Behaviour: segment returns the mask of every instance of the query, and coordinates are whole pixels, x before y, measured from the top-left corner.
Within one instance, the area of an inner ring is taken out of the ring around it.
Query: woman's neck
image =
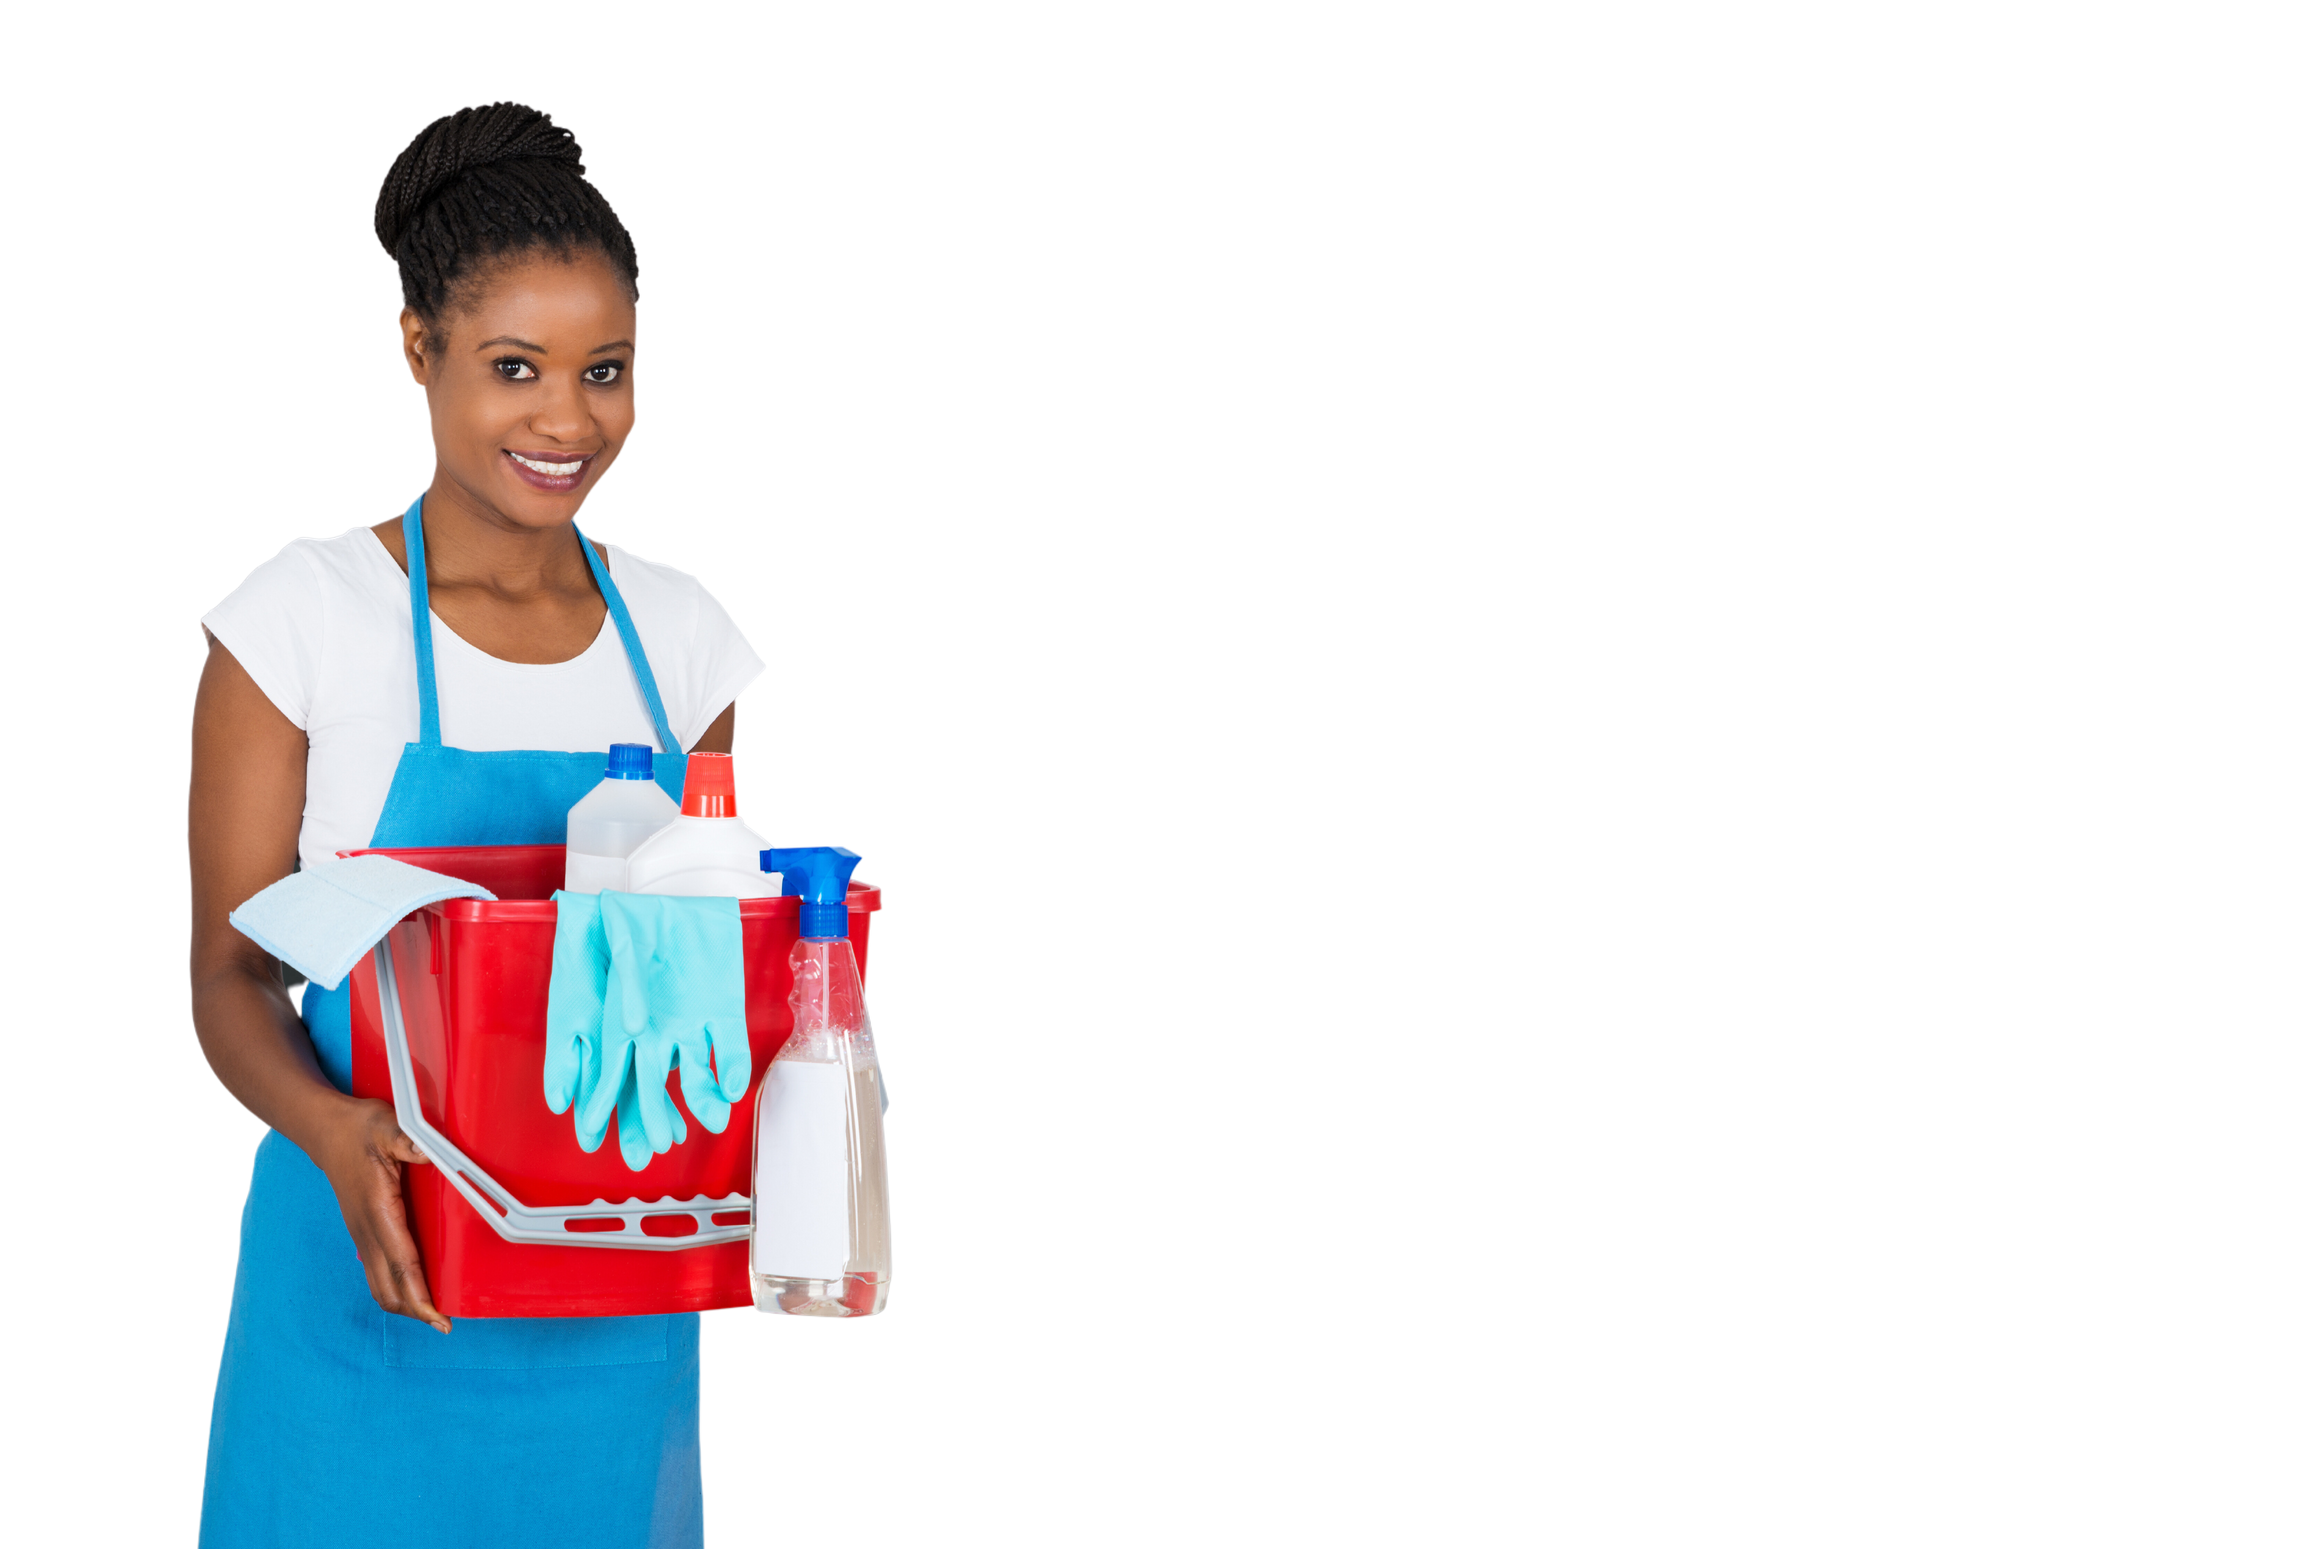
[[[514,602],[548,593],[585,593],[594,599],[596,587],[569,523],[550,528],[527,527],[513,522],[460,487],[439,469],[422,505],[431,588],[474,588]]]
[[[422,516],[431,589],[471,587],[514,599],[549,591],[579,591],[595,596],[595,583],[569,523],[546,529],[518,525],[475,499],[439,471],[425,494]],[[410,573],[401,517],[378,523],[373,528],[400,568]]]
[[[587,650],[603,623],[607,608],[569,522],[546,530],[519,526],[480,504],[440,474],[422,502],[429,600],[435,616],[473,646],[506,661],[535,664],[565,662]],[[411,571],[400,517],[372,529],[406,575]]]

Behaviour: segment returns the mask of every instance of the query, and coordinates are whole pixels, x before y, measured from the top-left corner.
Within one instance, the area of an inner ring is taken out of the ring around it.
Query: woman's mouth
[[[580,485],[595,454],[579,455],[545,452],[521,453],[503,449],[518,477],[536,489],[553,493],[569,492]]]

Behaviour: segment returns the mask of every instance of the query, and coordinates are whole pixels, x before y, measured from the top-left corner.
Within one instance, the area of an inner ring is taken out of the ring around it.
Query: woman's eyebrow
[[[549,353],[545,346],[513,336],[498,336],[483,342],[478,346],[478,350],[511,346],[537,353]],[[632,340],[625,338],[598,346],[590,352],[592,356],[635,347]]]

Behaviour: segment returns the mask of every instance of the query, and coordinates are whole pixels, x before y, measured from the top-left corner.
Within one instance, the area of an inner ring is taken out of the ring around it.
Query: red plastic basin
[[[688,1139],[633,1173],[610,1132],[595,1154],[580,1151],[570,1115],[550,1113],[541,1090],[547,998],[564,853],[562,846],[356,850],[347,854],[382,854],[487,887],[498,901],[455,900],[429,905],[397,925],[389,936],[422,1113],[452,1142],[527,1205],[562,1206],[749,1194],[753,1120],[759,1079],[791,1031],[789,953],[797,937],[797,899],[742,900],[746,1014],[752,1054],[751,1088],[717,1136],[687,1113]],[[435,1304],[452,1317],[608,1316],[689,1311],[750,1304],[746,1241],[669,1251],[510,1243],[499,1236],[432,1166],[410,1166],[404,1176],[411,1219]],[[368,956],[351,975],[353,1082],[356,1095],[391,1100],[375,968]],[[856,882],[849,891],[849,933],[861,966],[867,956],[869,913],[880,908],[878,889]],[[665,1217],[671,1235],[693,1233],[691,1218]]]

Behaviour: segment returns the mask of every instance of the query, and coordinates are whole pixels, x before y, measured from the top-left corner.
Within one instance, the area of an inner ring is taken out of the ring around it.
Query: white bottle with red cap
[[[749,898],[780,896],[780,880],[760,870],[759,855],[767,844],[737,817],[732,758],[724,753],[691,753],[679,816],[629,853],[625,892],[648,894]]]

